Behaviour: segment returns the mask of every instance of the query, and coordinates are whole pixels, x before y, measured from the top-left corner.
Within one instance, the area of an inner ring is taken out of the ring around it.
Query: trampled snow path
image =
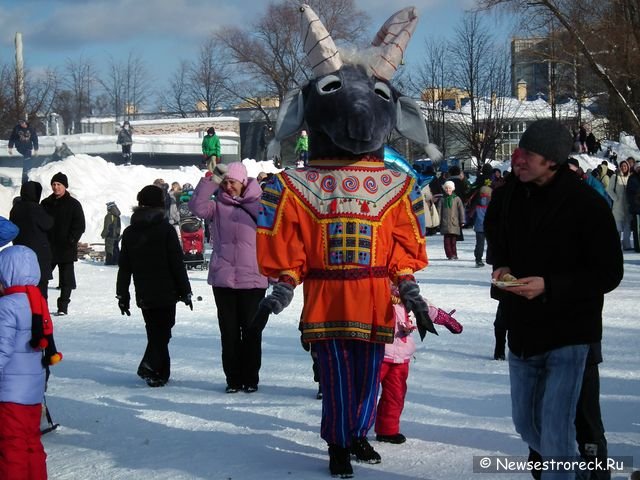
[[[68,317],[55,317],[57,342],[65,360],[54,368],[47,397],[52,416],[62,427],[44,437],[50,479],[60,480],[167,479],[330,479],[326,446],[319,436],[321,402],[316,399],[310,357],[300,346],[297,325],[302,302],[299,288],[291,306],[280,315],[272,317],[264,333],[260,390],[254,394],[225,395],[215,305],[204,272],[190,271],[194,297],[203,296],[192,312],[180,303],[171,345],[172,377],[167,387],[150,389],[134,374],[146,342],[140,310],[133,308],[131,317],[121,317],[114,298],[116,269],[81,260],[77,265],[78,288],[73,294]],[[472,456],[495,454],[526,455],[526,450],[511,423],[507,363],[492,360],[495,302],[489,298],[489,267],[473,268],[473,232],[466,231],[467,240],[459,244],[461,261],[445,261],[440,236],[427,239],[431,264],[417,275],[424,295],[441,308],[457,308],[456,316],[464,325],[464,332],[456,337],[441,327],[439,337],[429,336],[416,354],[410,370],[408,398],[402,420],[402,432],[409,438],[406,444],[397,446],[372,442],[384,459],[378,466],[354,464],[356,478],[396,480],[404,479],[463,480],[474,478],[490,480],[491,474],[472,474]],[[625,252],[625,279],[620,287],[606,297],[602,376],[602,403],[611,456],[635,456],[636,467],[640,465],[640,360],[638,353],[639,320],[640,254]],[[500,480],[526,480],[529,474],[494,474]],[[51,288],[50,297],[55,300],[57,292]],[[628,478],[622,472],[613,478]]]

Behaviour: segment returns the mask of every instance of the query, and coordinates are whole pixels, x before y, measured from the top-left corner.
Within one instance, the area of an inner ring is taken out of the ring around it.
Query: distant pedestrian
[[[107,213],[104,218],[103,229],[100,236],[105,240],[105,265],[117,265],[118,263],[120,249],[119,248],[119,244],[121,232],[121,221],[120,217],[121,213],[115,202],[110,202],[106,203]]]
[[[38,140],[38,136],[36,130],[24,119],[20,119],[18,123],[13,129],[8,142],[8,154],[12,155],[14,146],[19,153],[24,157],[22,175],[22,184],[28,182],[28,172],[34,165],[31,157],[37,156],[39,147]]]
[[[117,144],[121,145],[122,151],[122,155],[126,165],[130,165],[132,161],[132,145],[133,141],[132,138],[133,130],[128,120],[124,122],[122,127],[118,134],[117,140]]]
[[[440,232],[444,237],[444,248],[447,259],[452,260],[457,260],[457,240],[462,231],[464,225],[465,217],[464,207],[461,198],[454,193],[455,185],[453,181],[447,180],[443,186],[444,195],[441,199],[438,207],[438,211],[440,219]]]
[[[297,161],[301,164],[298,166],[304,166],[305,168],[308,164],[308,159],[309,141],[308,136],[306,130],[302,130],[298,139],[295,148],[295,152],[297,157]]]
[[[221,148],[220,140],[216,133],[215,129],[212,125],[207,131],[207,135],[203,137],[202,144],[201,146],[206,165],[209,171],[213,171],[216,165],[220,162]]]

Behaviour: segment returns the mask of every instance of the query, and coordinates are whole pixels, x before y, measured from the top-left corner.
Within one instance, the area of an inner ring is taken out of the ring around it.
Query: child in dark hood
[[[28,181],[21,186],[19,201],[15,203],[10,212],[10,219],[20,228],[20,232],[14,241],[14,245],[23,245],[32,249],[36,254],[40,268],[40,280],[39,287],[43,296],[48,299],[48,280],[52,278],[52,254],[48,234],[54,224],[54,218],[47,213],[39,203],[42,191],[42,187],[40,183],[33,181]]]
[[[108,202],[106,205],[107,209],[107,213],[104,218],[103,229],[100,236],[105,240],[105,265],[117,265],[119,256],[119,245],[121,229],[120,211],[115,202]]]

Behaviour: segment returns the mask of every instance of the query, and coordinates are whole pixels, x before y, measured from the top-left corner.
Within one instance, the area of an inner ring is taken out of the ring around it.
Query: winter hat
[[[207,131],[207,134],[212,135],[214,135],[216,133],[214,127],[210,127]]]
[[[541,155],[547,159],[560,165],[565,163],[572,149],[573,143],[572,136],[568,129],[559,122],[551,119],[542,119],[534,122],[525,130],[519,142],[519,147]]]
[[[576,167],[576,169],[580,167],[579,162],[578,160],[572,157],[570,157],[569,159],[568,157],[567,163],[568,165]]]
[[[51,184],[55,182],[62,184],[66,188],[68,188],[68,179],[66,175],[61,172],[57,172],[51,179],[50,185]]]
[[[239,162],[233,162],[228,165],[228,171],[224,177],[226,179],[231,179],[236,180],[245,185],[247,184],[247,170],[243,163]]]
[[[160,188],[154,185],[147,185],[137,194],[137,199],[139,206],[144,206],[154,208],[164,208],[165,204],[164,199],[164,191]]]
[[[455,183],[452,181],[448,180],[443,184],[443,188],[451,187],[454,192],[455,190]]]
[[[0,247],[4,246],[15,239],[19,232],[19,228],[12,222],[4,217],[0,216]]]

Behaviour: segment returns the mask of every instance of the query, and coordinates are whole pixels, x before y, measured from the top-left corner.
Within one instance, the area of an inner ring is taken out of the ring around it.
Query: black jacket
[[[54,226],[49,232],[49,240],[52,251],[52,262],[56,264],[61,263],[68,263],[77,261],[77,250],[78,242],[85,230],[85,219],[82,207],[79,201],[73,198],[67,190],[62,197],[58,198],[53,194],[43,200],[41,204],[45,211],[54,218]]]
[[[497,190],[489,205],[485,219],[485,232],[491,250],[494,269],[507,266],[515,277],[543,276],[546,292],[532,301],[503,291],[493,292],[500,301],[509,333],[509,347],[515,355],[527,357],[569,345],[598,343],[601,339],[604,294],[617,287],[623,277],[623,261],[619,238],[614,219],[605,201],[564,165],[548,184],[541,187],[514,181]]]
[[[13,129],[8,142],[8,148],[12,148],[15,146],[16,150],[24,156],[29,158],[32,154],[32,150],[38,150],[38,137],[36,131],[31,127],[27,125],[25,129],[18,123]]]
[[[50,279],[52,270],[52,254],[47,232],[54,226],[54,218],[48,215],[39,203],[42,190],[42,186],[38,182],[28,181],[20,189],[20,199],[12,208],[10,212],[10,220],[19,227],[20,232],[13,242],[16,245],[23,245],[29,247],[36,253],[41,273],[41,281]]]
[[[131,276],[134,282],[137,306],[141,308],[155,308],[175,304],[178,300],[192,292],[183,259],[183,254],[175,228],[171,226],[165,218],[163,209],[157,209],[146,207],[138,207],[131,216],[131,224],[123,232],[116,291],[118,296],[128,299]]]

